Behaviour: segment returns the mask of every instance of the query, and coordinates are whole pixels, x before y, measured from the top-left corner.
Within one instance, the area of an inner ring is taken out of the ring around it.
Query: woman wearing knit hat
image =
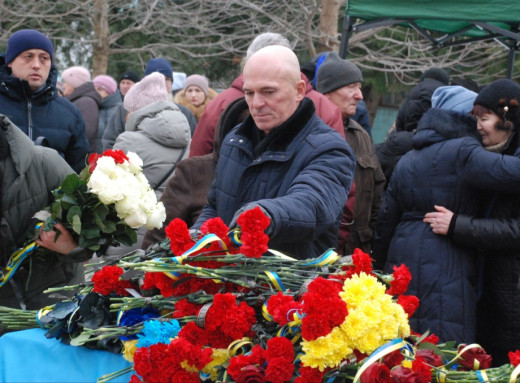
[[[129,113],[124,132],[117,137],[113,148],[136,153],[143,161],[143,172],[150,184],[155,189],[158,200],[164,190],[166,182],[174,173],[173,171],[179,161],[188,156],[191,139],[191,130],[186,118],[175,104],[169,101],[164,76],[160,73],[155,72],[146,76],[129,90],[124,99],[124,107]],[[109,249],[106,255],[110,256],[123,253],[140,247],[146,230],[144,227],[138,231],[138,241],[132,248],[124,247]]]
[[[101,97],[96,90],[92,81],[90,73],[86,68],[79,66],[73,66],[64,70],[61,76],[64,87],[64,96],[72,102],[80,111],[85,122],[85,131],[90,147],[90,152],[96,151],[98,136],[99,106],[101,102]]]
[[[494,367],[509,362],[508,352],[520,348],[520,296],[519,292],[520,274],[520,197],[516,194],[520,190],[512,184],[505,192],[486,193],[481,197],[480,210],[475,216],[454,213],[442,206],[436,207],[437,212],[427,213],[426,218],[435,233],[445,235],[457,245],[474,249],[475,255],[480,255],[479,284],[481,297],[477,307],[477,329],[476,340],[493,358]],[[501,79],[493,82],[482,89],[475,100],[473,113],[477,118],[477,125],[483,144],[489,151],[505,155],[520,155],[520,85],[508,79]],[[499,174],[494,174],[487,179],[494,183],[500,181]],[[487,178],[482,173],[480,177]]]
[[[432,106],[422,117],[412,140],[413,148],[399,160],[392,175],[378,219],[375,238],[374,255],[378,267],[385,263],[384,270],[392,272],[394,266],[407,265],[413,277],[406,293],[419,297],[420,306],[410,319],[410,326],[416,331],[422,333],[428,330],[437,335],[443,342],[453,340],[459,343],[474,343],[476,338],[477,283],[475,278],[478,266],[477,252],[473,246],[463,247],[438,234],[436,226],[425,213],[434,210],[435,205],[444,206],[461,215],[478,215],[482,206],[481,196],[484,190],[506,192],[510,190],[520,190],[520,158],[499,155],[485,150],[478,139],[477,120],[470,113],[477,94],[461,87],[440,87],[433,93]]]
[[[206,106],[217,94],[217,92],[210,88],[206,77],[196,74],[187,77],[185,81],[183,89],[175,95],[174,102],[188,107],[194,115],[197,121],[198,121]]]
[[[115,79],[107,75],[97,75],[93,81],[94,87],[101,97],[101,101],[99,107],[99,113],[97,137],[95,145],[92,149],[93,152],[102,153],[102,138],[108,124],[115,113],[117,108],[122,104],[121,98],[119,94],[117,94],[117,84]]]

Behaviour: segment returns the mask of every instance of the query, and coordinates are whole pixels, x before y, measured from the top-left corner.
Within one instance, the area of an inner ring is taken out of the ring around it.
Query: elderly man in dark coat
[[[355,158],[351,149],[343,138],[316,115],[313,102],[305,97],[305,83],[302,79],[297,57],[289,48],[278,46],[269,46],[259,50],[248,59],[243,70],[245,96],[251,115],[227,135],[222,144],[214,181],[206,205],[192,229],[198,229],[208,218],[219,217],[227,224],[234,225],[239,214],[258,205],[272,219],[266,233],[270,236],[269,247],[289,254],[300,259],[314,257],[336,246],[341,212],[354,176]]]

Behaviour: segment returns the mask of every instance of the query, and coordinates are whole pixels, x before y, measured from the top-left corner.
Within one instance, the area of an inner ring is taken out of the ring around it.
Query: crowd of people
[[[261,33],[251,42],[243,61],[242,73],[224,91],[217,93],[203,74],[188,75],[181,90],[172,93],[173,73],[170,61],[160,57],[148,60],[142,78],[133,70],[124,71],[117,80],[105,74],[92,78],[89,69],[77,65],[58,72],[52,42],[39,31],[24,29],[12,34],[0,59],[0,270],[7,264],[12,253],[21,246],[34,223],[33,214],[50,203],[50,194],[68,174],[81,171],[89,154],[111,149],[136,152],[143,161],[143,172],[166,209],[166,220],[162,229],[140,230],[134,247],[114,246],[95,256],[119,257],[136,248],[146,249],[165,238],[164,228],[174,218],[184,219],[196,239],[205,220],[218,216],[233,230],[240,214],[257,207],[271,220],[267,230],[269,247],[298,259],[313,258],[332,248],[346,258],[358,248],[371,255],[377,268],[389,272],[403,263],[411,270],[412,278],[408,293],[418,296],[420,305],[410,322],[416,332],[434,332],[442,341],[479,342],[499,364],[507,362],[507,352],[520,348],[520,291],[520,201],[517,196],[520,185],[520,85],[510,79],[499,79],[479,88],[473,82],[452,80],[447,70],[433,67],[424,72],[416,86],[409,92],[384,143],[373,145],[362,90],[363,74],[355,64],[333,52],[324,52],[301,66],[287,38],[275,33]],[[36,232],[36,243],[55,252],[53,257],[32,259],[21,265],[9,283],[0,287],[0,306],[38,309],[54,301],[41,292],[48,287],[68,284],[82,278],[81,264],[94,255],[80,248],[66,228],[57,221],[54,230]]]

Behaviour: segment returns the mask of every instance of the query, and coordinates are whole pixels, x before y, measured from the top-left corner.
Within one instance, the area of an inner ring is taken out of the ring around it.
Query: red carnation
[[[409,319],[412,316],[417,309],[419,305],[419,300],[416,296],[410,295],[400,295],[397,300],[397,303],[402,306],[404,310],[407,314]]]
[[[294,359],[294,347],[291,341],[287,338],[278,336],[273,338],[268,339],[267,344],[267,359],[269,360],[272,358],[285,358],[290,363],[292,363]]]
[[[124,296],[128,296],[129,294],[126,290],[126,288],[131,288],[133,287],[130,281],[126,280],[120,280],[120,276],[125,273],[121,267],[115,266],[104,266],[102,269],[95,272],[91,280],[94,284],[93,291],[106,296],[113,292],[119,295]]]
[[[430,343],[436,345],[437,345],[439,341],[439,337],[434,334],[430,334],[430,335],[424,338],[421,343]]]
[[[387,294],[392,295],[400,295],[405,293],[407,289],[412,277],[410,272],[407,266],[404,264],[398,267],[396,266],[393,267],[394,272],[393,273],[393,279],[390,283],[390,287],[387,291]]]
[[[360,378],[361,383],[392,383],[393,381],[390,375],[390,369],[383,363],[372,363],[362,374]]]
[[[117,164],[123,164],[124,162],[129,160],[129,159],[125,153],[121,150],[115,150],[109,149],[105,151],[104,151],[102,155],[103,156],[105,156],[112,157]]]
[[[514,352],[510,351],[508,354],[509,359],[511,364],[515,367],[520,364],[520,351],[518,350],[517,350]]]
[[[356,248],[353,253],[352,256],[352,260],[358,271],[359,272],[364,272],[369,275],[372,271],[372,259],[369,254],[366,253],[361,250],[362,249]]]
[[[140,287],[144,290],[148,290],[156,288],[160,290],[161,295],[166,298],[171,296],[174,294],[174,290],[173,286],[174,280],[161,272],[146,272],[145,275],[142,287]]]
[[[295,299],[291,296],[284,295],[282,292],[278,292],[276,295],[272,295],[267,302],[267,308],[268,312],[272,315],[274,321],[278,323],[281,327],[294,319],[290,312],[295,312],[301,310],[302,304],[293,300]]]
[[[289,382],[293,375],[294,369],[294,365],[292,362],[292,360],[288,361],[287,358],[281,357],[277,357],[268,359],[267,366],[265,373],[265,379],[272,383],[282,383]],[[269,346],[268,351],[269,353]]]
[[[89,156],[88,160],[89,172],[92,174],[94,171],[97,165],[97,160],[103,156],[97,153],[93,153]]]
[[[242,233],[249,232],[264,232],[270,224],[270,219],[262,212],[261,208],[257,206],[255,208],[247,210],[238,217],[237,223],[240,227]]]
[[[166,236],[170,241],[170,247],[174,255],[179,256],[181,255],[192,247],[194,243],[191,238],[186,222],[178,218],[174,218],[165,229]]]
[[[492,361],[492,357],[481,347],[474,347],[467,350],[459,357],[458,362],[461,367],[466,370],[477,370],[486,369],[491,367]],[[459,353],[467,345],[461,344],[458,349]]]
[[[305,367],[301,367],[298,372],[299,372],[300,376],[294,380],[294,383],[322,383],[323,379],[323,376],[328,372],[328,368],[322,372],[317,368]]]

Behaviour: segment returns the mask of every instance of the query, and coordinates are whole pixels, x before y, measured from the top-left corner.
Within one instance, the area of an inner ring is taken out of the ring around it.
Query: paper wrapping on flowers
[[[30,318],[27,312],[0,308],[0,324],[8,328],[40,326],[49,330],[49,336],[59,338],[71,344],[99,348],[121,353],[133,364],[134,374],[130,382],[170,381],[175,382],[224,381],[231,382],[371,382],[382,381],[447,382],[454,381],[477,382],[484,375],[493,381],[510,381],[514,367],[520,363],[520,351],[511,354],[512,364],[490,369],[488,355],[477,345],[465,345],[458,349],[454,344],[440,344],[435,334],[415,334],[407,321],[419,304],[417,297],[405,295],[411,276],[405,265],[395,267],[393,274],[388,275],[372,270],[370,256],[357,249],[352,256],[352,261],[344,263],[332,250],[311,259],[297,260],[267,248],[268,238],[263,232],[270,223],[259,209],[253,209],[240,217],[241,233],[231,233],[219,217],[209,220],[201,228],[203,236],[199,241],[192,241],[186,223],[174,219],[166,229],[167,239],[151,247],[147,252],[139,251],[128,254],[117,261],[88,266],[96,269],[91,281],[75,298],[41,310]],[[101,178],[118,172],[110,159],[97,163]],[[106,198],[125,200],[111,188],[97,189]],[[98,380],[107,381],[119,374],[115,372]]]

